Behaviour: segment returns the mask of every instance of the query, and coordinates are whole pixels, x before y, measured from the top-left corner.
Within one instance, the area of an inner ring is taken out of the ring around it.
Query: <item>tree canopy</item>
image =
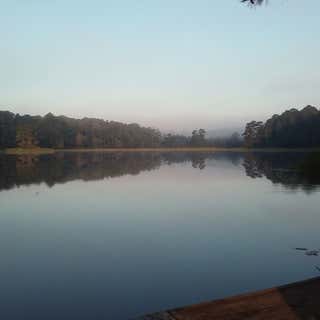
[[[241,2],[250,4],[251,5],[260,5],[265,2],[267,1],[265,0],[241,0]]]
[[[93,148],[114,147],[152,147],[159,146],[161,139],[161,133],[156,129],[141,126],[134,123],[128,124],[112,121],[107,121],[91,118],[75,119],[62,116],[54,116],[51,112],[44,117],[36,116],[14,114],[6,111],[0,111],[0,148],[16,147],[27,148],[35,147],[56,148],[82,148],[89,147]]]
[[[301,110],[291,109],[286,111],[280,115],[274,115],[264,123],[260,121],[252,121],[247,124],[243,135],[244,137],[244,142],[247,147],[274,147],[297,148],[320,147],[320,111],[316,108],[312,106],[307,106]]]
[[[0,149],[16,147],[23,148],[32,148],[36,147],[62,149],[67,148],[139,148],[162,147],[199,147],[218,146],[223,147],[240,146],[242,142],[236,133],[229,137],[217,138],[207,137],[204,129],[199,129],[193,130],[191,136],[176,134],[162,134],[159,130],[149,127],[144,127],[134,123],[129,124],[113,121],[107,121],[100,119],[90,118],[76,119],[63,116],[54,116],[51,112],[43,117],[39,116],[35,116],[14,114],[7,111],[0,111]]]

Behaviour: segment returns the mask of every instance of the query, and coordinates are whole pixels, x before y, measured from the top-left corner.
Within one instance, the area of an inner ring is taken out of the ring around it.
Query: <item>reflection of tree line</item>
[[[134,175],[146,170],[153,170],[160,166],[160,159],[157,155],[149,153],[144,154],[138,153],[127,154],[115,153],[57,153],[52,155],[46,155],[36,156],[32,155],[10,156],[0,156],[0,189],[9,189],[16,186],[45,182],[48,186],[52,186],[57,183],[62,183],[73,180],[80,179],[86,181],[93,180],[97,180],[110,177],[116,177],[128,174]]]
[[[242,164],[245,169],[247,176],[254,178],[265,177],[275,183],[279,183],[290,189],[299,188],[309,191],[320,185],[320,153],[309,154],[301,153],[231,153],[227,152],[213,153],[189,152],[174,152],[160,153],[154,152],[134,153],[88,153],[84,152],[66,153],[62,152],[48,155],[42,155],[0,156],[0,190],[7,189],[17,186],[43,182],[50,186],[56,184],[78,179],[86,181],[95,180],[111,177],[117,177],[128,174],[133,175],[138,174],[143,171],[158,169],[162,164],[191,163],[192,167],[202,170],[209,164],[208,160],[227,161],[236,166]]]
[[[85,181],[94,180],[125,175],[135,175],[145,171],[153,170],[158,168],[163,164],[171,165],[177,163],[191,163],[193,168],[205,169],[207,159],[215,159],[219,160],[221,158],[231,160],[229,155],[203,153],[199,152],[169,152],[165,153],[153,152],[138,152],[126,153],[118,152],[112,153],[78,152],[61,152],[48,155],[22,155],[16,156],[12,155],[0,156],[0,190],[5,189],[9,189],[17,186],[45,182],[49,187],[57,183],[62,183],[73,180],[80,179]],[[235,158],[239,159],[242,156],[234,154],[231,158]]]
[[[248,153],[245,157],[243,163],[247,176],[254,178],[266,177],[269,180],[277,184],[281,184],[287,188],[292,190],[300,188],[306,191],[311,191],[317,188],[320,184],[320,153]]]

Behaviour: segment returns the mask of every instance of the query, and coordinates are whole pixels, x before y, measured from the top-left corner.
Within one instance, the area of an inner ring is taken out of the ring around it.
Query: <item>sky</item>
[[[254,9],[242,4],[237,0],[85,0],[0,0],[0,109],[22,114],[44,115],[49,112],[80,118],[86,116],[126,122],[134,122],[168,131],[180,132],[200,128],[216,130],[241,127],[249,120],[264,120],[272,115],[293,107],[300,108],[308,104],[320,107],[320,40],[320,0],[282,0],[269,0],[268,5]]]

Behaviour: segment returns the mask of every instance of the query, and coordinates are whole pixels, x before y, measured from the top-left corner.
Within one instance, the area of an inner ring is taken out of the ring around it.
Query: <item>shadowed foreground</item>
[[[143,317],[139,320],[206,320],[210,319],[219,320],[242,320],[246,319],[269,320],[296,320],[300,319],[313,320],[320,319],[320,277],[308,280],[257,292],[214,301],[186,307]]]

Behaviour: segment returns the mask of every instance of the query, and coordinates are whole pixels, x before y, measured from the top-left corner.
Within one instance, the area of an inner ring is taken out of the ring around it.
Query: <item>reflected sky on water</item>
[[[320,157],[318,153],[265,153],[171,153],[60,153],[38,156],[0,156],[0,250],[2,257],[0,267],[0,278],[2,289],[0,295],[0,318],[10,319],[127,319],[146,313],[291,282],[318,275],[315,265],[320,265],[320,258],[308,257],[292,249],[296,247],[320,248],[319,221]]]

